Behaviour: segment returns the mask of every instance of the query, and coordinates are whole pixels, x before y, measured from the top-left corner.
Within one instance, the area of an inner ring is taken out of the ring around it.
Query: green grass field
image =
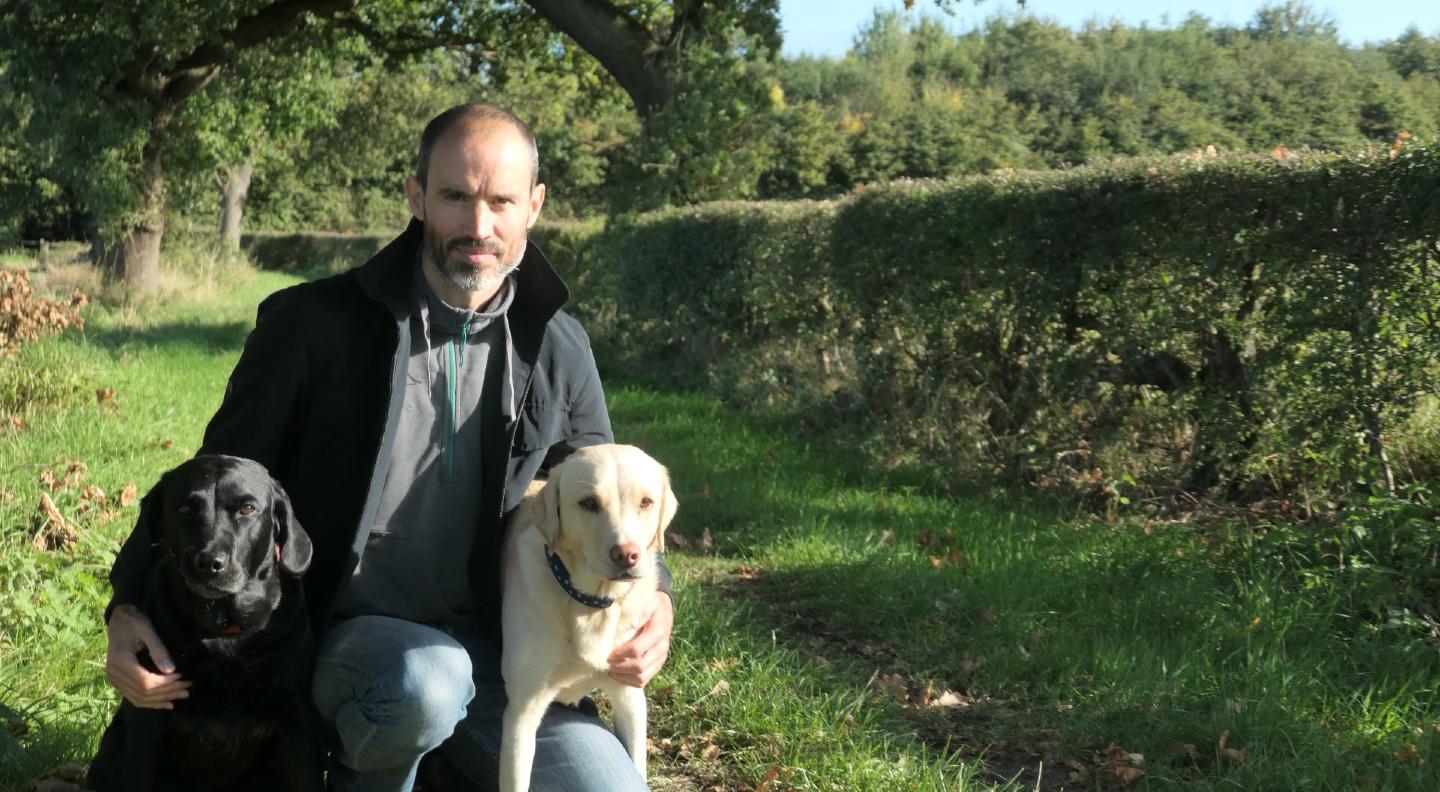
[[[901,475],[871,472],[841,441],[808,439],[772,416],[743,414],[701,395],[660,392],[611,380],[609,398],[618,440],[643,446],[671,468],[680,505],[667,556],[677,578],[678,615],[672,661],[651,687],[652,766],[656,789],[786,790],[1039,789],[1432,790],[1440,763],[1440,651],[1433,641],[1355,615],[1343,586],[1294,574],[1262,532],[1243,528],[1095,520],[1015,491],[965,498],[927,493]],[[211,300],[163,300],[135,310],[90,306],[86,328],[29,346],[16,361],[0,362],[0,419],[18,411],[25,424],[0,436],[0,789],[29,790],[31,780],[64,763],[85,760],[116,701],[102,680],[104,575],[136,512],[118,502],[127,483],[144,492],[160,473],[193,453],[262,297],[294,277],[243,273],[221,277]],[[47,494],[77,533],[74,546],[37,549],[42,493]]]

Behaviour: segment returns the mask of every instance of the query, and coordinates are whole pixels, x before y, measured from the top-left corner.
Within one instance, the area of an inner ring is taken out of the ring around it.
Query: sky
[[[1092,18],[1104,21],[1115,19],[1134,26],[1147,21],[1152,28],[1178,24],[1191,10],[1198,10],[1217,24],[1242,25],[1250,21],[1258,8],[1268,4],[1265,0],[1026,0],[1025,11],[1076,28]],[[858,30],[870,21],[875,9],[904,8],[900,0],[779,0],[785,55],[839,56],[848,50]],[[1341,37],[1353,44],[1396,38],[1412,23],[1427,35],[1440,34],[1440,0],[1309,0],[1310,6],[1336,20]],[[966,31],[997,12],[1018,10],[1016,0],[956,0],[949,24],[955,31]],[[944,17],[933,0],[916,0],[914,11]]]

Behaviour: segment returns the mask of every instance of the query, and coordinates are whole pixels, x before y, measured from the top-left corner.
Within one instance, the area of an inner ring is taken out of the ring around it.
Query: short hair
[[[486,103],[466,103],[451,108],[438,115],[428,123],[422,133],[415,163],[416,177],[423,190],[427,186],[428,168],[432,151],[439,139],[453,127],[461,122],[480,125],[491,123],[507,124],[518,132],[528,145],[531,153],[532,176],[531,183],[532,188],[539,183],[539,163],[538,148],[533,134],[527,125],[505,108]]]

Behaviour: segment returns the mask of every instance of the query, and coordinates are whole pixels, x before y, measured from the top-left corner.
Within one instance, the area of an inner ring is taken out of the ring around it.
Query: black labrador
[[[105,732],[87,778],[87,787],[102,792],[234,792],[264,790],[307,792],[323,789],[319,735],[311,701],[314,641],[300,579],[311,561],[311,541],[294,517],[288,497],[261,464],[237,456],[199,456],[166,473],[143,500],[136,530],[148,533],[151,558],[140,608],[151,620],[181,675],[192,682],[188,698],[175,701],[173,710],[140,709],[124,701]],[[158,673],[145,652],[140,661]]]

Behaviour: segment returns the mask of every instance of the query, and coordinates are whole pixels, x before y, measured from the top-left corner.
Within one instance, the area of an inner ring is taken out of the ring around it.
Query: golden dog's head
[[[542,495],[544,516],[536,521],[550,548],[568,561],[582,563],[589,572],[603,579],[615,581],[637,580],[655,573],[657,558],[664,550],[664,532],[676,513],[677,505],[666,469],[643,451],[633,446],[612,444],[581,448],[551,470]]]

